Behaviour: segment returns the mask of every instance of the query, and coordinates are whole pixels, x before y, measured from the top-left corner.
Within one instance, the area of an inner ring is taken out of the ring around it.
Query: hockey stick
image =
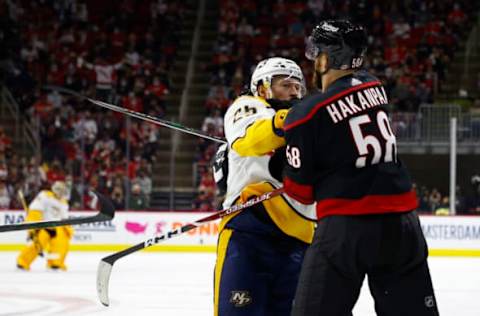
[[[173,122],[155,117],[142,113],[131,110],[115,105],[111,104],[98,100],[93,99],[85,96],[74,91],[66,88],[56,86],[48,85],[43,87],[44,89],[56,91],[67,94],[72,95],[87,101],[104,108],[117,112],[133,117],[152,123],[179,131],[211,140],[221,143],[226,143],[226,140],[222,138],[206,134],[199,130],[187,127],[179,123]]]
[[[22,190],[20,188],[17,193],[19,199],[25,212],[28,214],[29,208],[28,210],[28,206],[27,204]]]
[[[244,209],[279,195],[283,192],[283,188],[279,188],[251,199],[242,204],[237,204],[191,223],[185,225],[161,235],[150,238],[143,242],[135,245],[126,249],[103,258],[100,261],[97,272],[97,293],[100,301],[104,306],[109,306],[109,299],[108,295],[109,281],[114,263],[119,259],[130,254],[154,245],[194,229],[206,223],[226,216],[235,213],[239,212]]]
[[[113,219],[115,210],[111,202],[105,197],[99,193],[95,192],[97,196],[99,201],[100,207],[99,213],[94,216],[88,217],[73,218],[69,218],[64,220],[52,221],[36,222],[15,224],[5,225],[0,226],[0,232],[16,231],[20,230],[37,229],[80,224],[96,222],[107,221]]]

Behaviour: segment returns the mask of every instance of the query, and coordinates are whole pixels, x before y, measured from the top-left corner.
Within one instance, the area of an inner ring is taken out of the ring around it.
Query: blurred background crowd
[[[152,167],[157,161],[160,136],[157,126],[93,107],[76,97],[70,97],[41,88],[47,86],[61,86],[85,95],[157,117],[167,117],[173,105],[168,102],[171,85],[170,75],[176,56],[187,4],[181,1],[161,0],[142,0],[98,1],[80,0],[58,1],[40,0],[26,1],[0,0],[0,22],[1,36],[0,67],[3,73],[1,80],[19,104],[23,118],[38,128],[42,151],[38,155],[22,156],[12,144],[12,134],[0,125],[0,208],[21,208],[15,193],[21,188],[29,198],[59,178],[71,185],[71,205],[75,208],[88,208],[90,197],[87,193],[90,188],[109,195],[118,209],[148,209],[153,186]],[[274,56],[291,58],[300,64],[309,83],[312,66],[303,56],[305,37],[316,23],[322,19],[347,17],[365,25],[369,34],[369,49],[366,67],[382,80],[390,97],[392,113],[416,112],[422,103],[432,103],[436,94],[442,91],[449,64],[460,44],[465,39],[475,22],[478,4],[469,0],[443,1],[421,0],[399,1],[332,1],[326,0],[290,1],[285,0],[241,1],[218,1],[217,36],[214,43],[211,61],[201,65],[210,86],[204,102],[205,117],[201,129],[211,135],[223,137],[223,115],[229,105],[248,85],[253,68],[262,59]],[[193,201],[192,208],[208,212],[217,208],[216,190],[210,165],[217,145],[198,138],[195,160],[198,194]],[[434,213],[448,205],[447,193],[418,184],[420,211]],[[458,208],[469,214],[480,213],[480,180],[472,176],[473,195],[458,188]],[[480,100],[458,91],[466,111],[480,111]]]

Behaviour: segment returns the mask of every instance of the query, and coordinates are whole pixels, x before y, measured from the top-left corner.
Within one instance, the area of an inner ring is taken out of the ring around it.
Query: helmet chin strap
[[[272,99],[273,97],[273,93],[270,87],[266,90],[266,99]]]
[[[264,82],[263,85],[264,89],[265,87],[266,94],[265,99],[272,99],[273,97],[273,93],[271,88],[271,84],[268,82]]]

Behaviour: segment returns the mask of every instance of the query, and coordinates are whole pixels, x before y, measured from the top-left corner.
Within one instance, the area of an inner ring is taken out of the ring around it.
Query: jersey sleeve
[[[60,219],[66,219],[68,218],[69,206],[67,201],[66,200],[62,200],[62,206],[60,210]]]
[[[43,212],[45,209],[45,205],[46,195],[44,191],[41,191],[33,200],[30,204],[28,208],[29,208],[29,211],[38,211]]]
[[[275,111],[268,107],[267,103],[258,98],[244,96],[239,98],[231,105],[226,114],[224,119],[225,135],[232,150],[241,156],[262,156],[276,149],[285,145],[285,139],[274,132],[274,120]]]
[[[287,163],[284,172],[283,182],[285,192],[291,197],[303,204],[311,204],[315,202],[313,187],[314,175],[315,140],[313,136],[313,130],[310,122],[305,123],[291,128],[286,128],[285,132],[286,144],[286,153]],[[286,118],[285,127],[294,122],[296,114],[293,108]]]

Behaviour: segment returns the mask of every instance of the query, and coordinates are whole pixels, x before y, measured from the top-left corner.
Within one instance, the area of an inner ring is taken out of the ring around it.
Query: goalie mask
[[[57,198],[62,199],[67,199],[69,195],[68,194],[67,187],[64,181],[56,181],[52,184],[51,189],[51,191],[55,194]]]
[[[261,83],[267,88],[271,97],[272,94],[271,87],[273,76],[286,76],[285,80],[294,80],[299,82],[301,86],[300,92],[298,98],[302,98],[306,92],[305,80],[302,72],[299,66],[292,60],[279,57],[272,57],[264,60],[258,63],[252,75],[250,85],[250,89],[254,96],[258,96],[258,87]]]

